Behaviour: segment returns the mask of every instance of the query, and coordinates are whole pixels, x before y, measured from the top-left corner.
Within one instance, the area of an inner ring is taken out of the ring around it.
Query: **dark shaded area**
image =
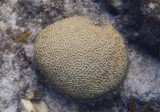
[[[119,14],[118,10],[115,8],[110,4],[108,4],[110,3],[105,1],[105,0],[93,0],[91,1],[97,3],[101,5],[102,9],[115,16]]]
[[[139,36],[128,36],[127,39],[129,42],[129,44],[133,44],[138,46],[141,50],[142,48],[144,52],[150,54],[155,57],[159,58],[160,56],[160,30],[159,32],[160,26],[160,22],[156,20],[154,19],[156,18],[146,17],[144,16],[145,19],[143,19],[142,24],[140,28],[137,32],[139,33]]]
[[[104,1],[104,5],[106,5],[106,10],[111,14],[115,16],[119,14],[118,10],[111,5],[106,1],[105,3]]]
[[[160,58],[160,30],[159,32],[160,26],[160,20],[157,18],[153,16],[149,16],[154,14],[149,14],[147,15],[143,13],[147,9],[143,8],[143,6],[148,4],[148,2],[152,2],[153,1],[137,0],[124,0],[126,1],[120,0],[124,2],[124,3],[120,8],[112,7],[116,9],[117,9],[118,15],[117,15],[114,17],[119,16],[120,23],[118,24],[122,24],[123,28],[119,32],[123,34],[127,34],[127,36],[125,38],[128,42],[130,44],[136,45],[138,49],[140,49],[144,51],[146,53],[154,57]],[[106,2],[112,6],[113,4],[110,2]],[[103,0],[106,1],[113,1],[111,0]],[[138,35],[133,34],[136,32]],[[114,15],[115,15],[115,13],[111,14]]]

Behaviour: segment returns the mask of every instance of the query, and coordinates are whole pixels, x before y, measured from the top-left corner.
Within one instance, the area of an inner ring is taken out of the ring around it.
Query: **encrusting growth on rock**
[[[46,28],[40,33],[36,39],[35,44],[34,52],[37,65],[40,70],[50,81],[61,93],[66,94],[74,98],[79,100],[90,99],[95,98],[101,96],[110,92],[119,86],[119,85],[123,80],[126,74],[128,61],[126,48],[123,40],[120,35],[112,25],[109,22],[107,26],[103,28],[94,24],[91,20],[85,17],[69,17],[71,18],[64,19],[54,23]]]

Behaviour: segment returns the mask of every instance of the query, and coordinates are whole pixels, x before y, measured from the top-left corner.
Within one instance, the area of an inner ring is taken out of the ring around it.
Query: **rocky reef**
[[[111,5],[114,10],[116,10],[116,17],[118,21],[121,20],[121,22],[116,22],[119,24],[123,24],[120,29],[122,33],[123,32],[127,32],[126,38],[130,44],[135,44],[141,48],[149,54],[150,54],[155,57],[160,57],[159,49],[160,47],[160,31],[159,33],[160,25],[160,4],[159,0],[136,0],[132,1],[128,0],[119,0],[115,1],[116,0],[105,0],[107,3]],[[120,1],[119,2],[119,6],[118,3],[116,6],[117,1]]]
[[[0,111],[5,112],[23,112],[22,104],[20,103],[21,99],[25,99],[27,94],[36,91],[41,95],[33,101],[37,102],[44,101],[51,112],[97,112],[102,111],[117,112],[121,111],[125,112],[129,112],[130,108],[131,98],[136,98],[137,111],[141,110],[147,103],[152,102],[153,104],[149,110],[152,112],[158,112],[160,107],[158,104],[160,103],[160,72],[159,51],[159,12],[159,0],[118,0],[121,4],[115,6],[115,0],[59,0],[9,0],[0,0],[0,43],[1,41],[0,50]],[[90,102],[89,104],[77,102],[60,93],[37,71],[34,63],[33,52],[34,42],[39,32],[47,26],[58,20],[74,16],[87,16],[95,21],[97,25],[103,26],[106,22],[110,22],[117,29],[124,39],[127,45],[128,50],[129,64],[128,74],[120,88],[114,92],[112,97],[107,96],[102,99],[98,99],[94,103]],[[17,43],[11,44],[12,41],[28,32],[32,32],[32,35],[25,39]]]

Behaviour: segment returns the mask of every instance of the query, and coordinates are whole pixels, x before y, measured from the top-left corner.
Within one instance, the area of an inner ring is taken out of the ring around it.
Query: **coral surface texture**
[[[130,107],[132,99],[135,98],[135,103],[137,112],[140,112],[148,103],[152,104],[147,112],[160,112],[160,46],[160,4],[159,0],[0,0],[0,112],[25,112],[24,106],[22,101],[28,101],[32,106],[44,104],[49,112],[130,112],[133,107]],[[128,68],[125,76],[127,60],[128,58]],[[21,36],[20,41],[16,41]],[[77,99],[85,99],[83,100],[74,100]],[[110,92],[115,87],[114,91]]]
[[[92,21],[87,18],[78,16],[80,17],[73,17],[58,21],[44,29],[37,37],[35,43],[35,58],[39,67],[51,82],[56,87],[62,92],[66,93],[76,99],[85,99],[94,98],[105,94],[111,91],[119,86],[123,79],[126,74],[128,61],[127,58],[127,53],[125,45],[123,40],[121,36],[110,23],[106,27],[102,28],[99,26],[95,25]]]

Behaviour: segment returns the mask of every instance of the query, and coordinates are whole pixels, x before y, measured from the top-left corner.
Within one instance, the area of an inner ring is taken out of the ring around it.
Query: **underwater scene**
[[[0,112],[160,112],[160,0],[0,0]]]

